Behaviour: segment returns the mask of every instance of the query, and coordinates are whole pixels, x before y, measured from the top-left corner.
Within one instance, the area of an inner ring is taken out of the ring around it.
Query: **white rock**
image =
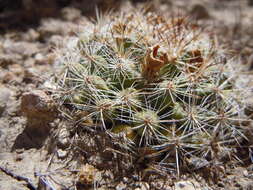
[[[197,190],[197,189],[194,184],[193,182],[189,181],[178,181],[180,182],[176,182],[175,185],[175,190]]]
[[[67,155],[67,151],[65,151],[60,149],[58,150],[57,151],[58,158],[63,159],[64,157],[65,159]]]

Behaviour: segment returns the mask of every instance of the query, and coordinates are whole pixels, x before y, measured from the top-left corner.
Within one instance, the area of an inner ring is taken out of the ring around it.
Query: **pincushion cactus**
[[[57,75],[58,87],[56,98],[70,110],[71,114],[86,113],[77,121],[80,125],[84,121],[89,121],[89,125],[83,123],[83,127],[100,126],[111,138],[120,133],[126,138],[133,149],[144,148],[152,150],[148,156],[157,158],[160,165],[166,165],[169,159],[179,169],[181,160],[185,161],[192,157],[202,157],[209,161],[217,156],[222,147],[231,148],[239,144],[244,137],[244,131],[241,122],[245,119],[243,115],[243,107],[238,99],[233,94],[236,90],[233,81],[236,72],[229,70],[222,50],[208,32],[203,32],[195,24],[190,24],[183,18],[174,18],[168,19],[152,14],[137,13],[123,13],[116,16],[106,16],[95,23],[89,22],[76,37],[70,39],[65,48],[60,51],[59,61],[62,66],[62,72]]]

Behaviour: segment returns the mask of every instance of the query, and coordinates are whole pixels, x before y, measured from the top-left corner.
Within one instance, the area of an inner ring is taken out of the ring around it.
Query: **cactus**
[[[82,120],[92,120],[93,125],[102,126],[106,133],[115,135],[122,133],[138,148],[147,148],[153,150],[149,157],[158,157],[159,166],[169,161],[176,167],[179,171],[181,161],[185,161],[193,156],[202,157],[209,161],[213,159],[221,147],[232,148],[240,143],[244,136],[242,123],[244,119],[243,106],[232,94],[236,91],[233,79],[236,73],[226,71],[228,63],[219,61],[224,54],[209,34],[202,31],[194,25],[187,23],[184,18],[178,18],[166,19],[155,14],[129,13],[123,13],[116,16],[107,16],[96,23],[89,22],[82,32],[72,39],[66,47],[60,51],[59,60],[62,66],[62,72],[57,75],[59,100],[64,105],[72,105],[68,107],[73,114],[82,111],[86,113]]]

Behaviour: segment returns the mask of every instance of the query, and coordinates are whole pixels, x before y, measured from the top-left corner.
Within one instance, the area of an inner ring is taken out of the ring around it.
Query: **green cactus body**
[[[89,75],[84,78],[84,83],[85,81],[86,85],[92,88],[99,90],[109,90],[109,89],[105,81],[100,77],[96,75]]]
[[[187,117],[187,114],[180,103],[175,103],[173,106],[172,111],[172,115],[171,117],[177,120],[179,120],[183,119]]]
[[[134,142],[136,138],[137,135],[132,128],[133,127],[125,124],[119,124],[121,125],[117,125],[112,128],[111,132],[116,134],[123,133],[125,134],[127,138]]]
[[[219,139],[229,139],[229,143],[223,143],[222,146],[230,147],[240,142],[244,136],[244,132],[239,121],[244,120],[240,102],[233,96],[234,92],[238,93],[235,88],[233,71],[226,71],[226,65],[217,61],[220,52],[209,35],[193,27],[182,18],[170,19],[165,19],[154,14],[145,15],[137,13],[116,17],[107,17],[98,24],[89,22],[87,28],[94,28],[94,33],[84,32],[77,37],[77,43],[71,48],[63,49],[59,59],[63,66],[63,72],[57,76],[60,102],[64,104],[71,104],[70,113],[84,111],[88,113],[87,118],[92,118],[94,124],[102,124],[105,130],[117,134],[123,132],[125,136],[134,142],[136,149],[149,149],[158,148],[164,154],[169,153],[169,147],[174,147],[170,154],[178,154],[177,152],[185,152],[179,156],[188,157],[190,155],[199,156],[198,151],[202,151],[201,145],[206,146],[204,139],[208,138],[215,142]],[[218,151],[212,150],[209,146],[208,151]],[[179,139],[177,143],[175,139]]]
[[[117,100],[119,105],[122,105],[123,109],[137,110],[137,109],[141,107],[140,95],[138,91],[139,90],[137,90],[133,88],[127,88],[120,91],[117,93],[116,94],[116,100]]]
[[[159,117],[154,111],[150,110],[143,110],[145,111],[136,112],[133,116],[133,129],[137,131],[137,133],[140,137],[141,138],[140,143],[148,144],[159,137],[157,136],[161,134],[160,129],[161,131],[161,126],[160,124]]]

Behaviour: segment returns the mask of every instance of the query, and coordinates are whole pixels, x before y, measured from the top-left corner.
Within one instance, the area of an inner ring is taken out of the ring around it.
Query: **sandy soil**
[[[42,18],[39,25],[35,27],[31,26],[24,30],[7,30],[0,35],[0,190],[27,190],[31,189],[46,190],[75,189],[115,189],[119,190],[128,189],[169,189],[184,190],[199,189],[253,189],[253,165],[249,162],[242,164],[235,163],[227,167],[221,166],[220,171],[211,176],[205,177],[199,174],[181,176],[181,179],[177,179],[172,176],[163,180],[160,176],[148,181],[136,174],[129,175],[122,177],[115,176],[115,172],[108,169],[113,164],[113,160],[108,159],[108,155],[100,152],[95,153],[88,148],[98,146],[93,144],[92,138],[87,135],[87,147],[83,149],[89,153],[83,160],[78,156],[70,156],[71,140],[68,129],[72,126],[71,122],[64,120],[53,104],[48,88],[50,84],[48,80],[57,68],[57,63],[54,62],[55,54],[55,47],[60,47],[66,36],[70,36],[80,29],[79,25],[85,25],[87,18],[81,15],[79,10],[72,8],[66,8],[61,11],[59,18]],[[241,60],[238,66],[244,65],[246,71],[250,73],[253,68],[253,6],[250,6],[249,1],[223,0],[218,1],[198,0],[187,0],[170,1],[163,0],[152,2],[150,9],[161,13],[178,14],[189,14],[191,19],[197,19],[198,24],[210,32],[216,33],[218,41],[228,49],[230,56],[240,56]],[[241,154],[248,161],[250,156],[246,150],[242,148]],[[80,179],[84,180],[87,184],[77,184]],[[127,7],[130,3],[123,3],[123,8]],[[248,101],[253,103],[253,99],[249,97]],[[92,184],[91,180],[95,180],[97,184]],[[253,77],[248,74],[247,78]]]

